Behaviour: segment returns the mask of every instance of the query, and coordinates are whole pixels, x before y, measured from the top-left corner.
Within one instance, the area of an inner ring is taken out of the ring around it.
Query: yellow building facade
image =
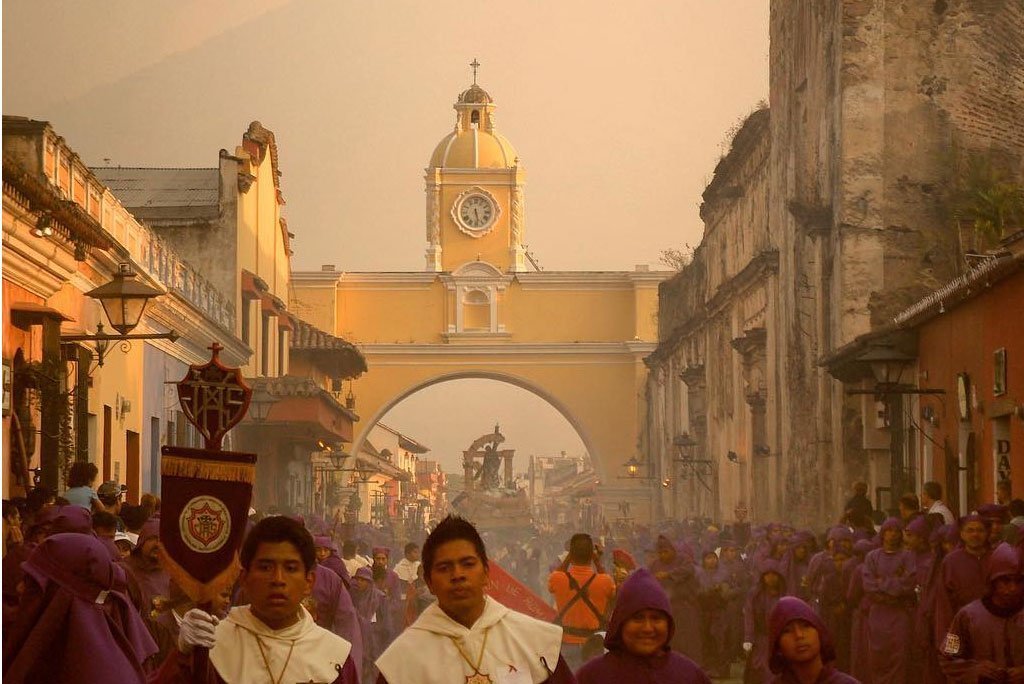
[[[547,400],[577,430],[595,465],[603,504],[613,511],[621,501],[631,501],[639,519],[649,517],[649,496],[638,481],[626,478],[625,463],[632,457],[645,460],[636,450],[644,415],[645,356],[653,351],[657,338],[658,284],[671,274],[643,269],[619,272],[543,272],[533,266],[525,247],[525,171],[512,144],[494,129],[494,100],[475,82],[455,102],[456,127],[436,145],[425,172],[426,270],[418,272],[346,272],[327,267],[320,271],[292,273],[293,309],[312,324],[355,343],[365,355],[369,371],[352,384],[361,418],[351,453],[358,453],[374,424],[403,399],[431,385],[462,378],[493,379],[521,387]]]

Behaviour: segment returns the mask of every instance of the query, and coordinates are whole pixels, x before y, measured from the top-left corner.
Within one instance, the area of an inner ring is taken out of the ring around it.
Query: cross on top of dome
[[[458,104],[490,104],[494,101],[489,94],[478,85],[477,80],[477,75],[480,64],[476,58],[470,64],[473,71],[473,83],[471,87],[461,93],[458,99]]]

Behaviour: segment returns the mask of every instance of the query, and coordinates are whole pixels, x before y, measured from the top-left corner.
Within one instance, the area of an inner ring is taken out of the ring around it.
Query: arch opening
[[[453,472],[461,472],[461,465],[456,471],[455,458],[460,465],[462,450],[468,447],[472,440],[493,429],[495,419],[499,422],[511,448],[516,448],[516,470],[524,469],[530,455],[557,455],[562,450],[569,456],[587,454],[598,477],[602,477],[600,455],[595,452],[593,442],[586,428],[559,399],[531,381],[505,373],[477,370],[441,374],[415,383],[400,391],[363,422],[352,448],[352,453],[360,453],[370,433],[377,424],[382,422],[395,429],[406,430],[408,426],[401,413],[403,403],[417,395],[443,384],[469,380],[491,381],[504,386],[505,392],[519,390],[520,395],[533,395],[527,401],[531,401],[556,415],[543,422],[549,425],[560,420],[565,427],[560,437],[570,436],[576,441],[562,439],[545,450],[537,447],[537,436],[527,437],[530,430],[508,412],[508,407],[498,406],[488,409],[485,401],[482,409],[475,407],[478,417],[477,421],[444,444],[432,444],[429,436],[417,434],[410,429],[411,437],[423,440],[432,450],[431,458],[441,461],[443,469]],[[437,413],[452,411],[452,406],[445,407],[434,404],[430,407]]]

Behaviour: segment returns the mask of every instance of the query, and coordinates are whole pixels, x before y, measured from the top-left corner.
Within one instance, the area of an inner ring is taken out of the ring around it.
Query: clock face
[[[480,229],[490,224],[495,214],[494,207],[491,201],[486,197],[482,195],[470,195],[461,202],[458,212],[458,216],[466,227],[473,229]]]

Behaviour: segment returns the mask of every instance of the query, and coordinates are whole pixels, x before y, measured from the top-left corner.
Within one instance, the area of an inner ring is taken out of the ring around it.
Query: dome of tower
[[[481,87],[475,83],[461,92],[454,106],[457,113],[457,119],[454,131],[443,138],[433,150],[428,168],[512,168],[517,166],[518,153],[508,140],[494,130],[493,111],[495,107],[492,97]]]
[[[477,130],[464,130],[451,133],[438,143],[431,157],[429,167],[452,168],[511,168],[517,165],[518,156],[512,144],[503,136],[495,132],[488,132]]]
[[[458,103],[463,104],[490,104],[494,102],[489,94],[478,85],[474,83],[471,87],[461,93],[458,98]]]

